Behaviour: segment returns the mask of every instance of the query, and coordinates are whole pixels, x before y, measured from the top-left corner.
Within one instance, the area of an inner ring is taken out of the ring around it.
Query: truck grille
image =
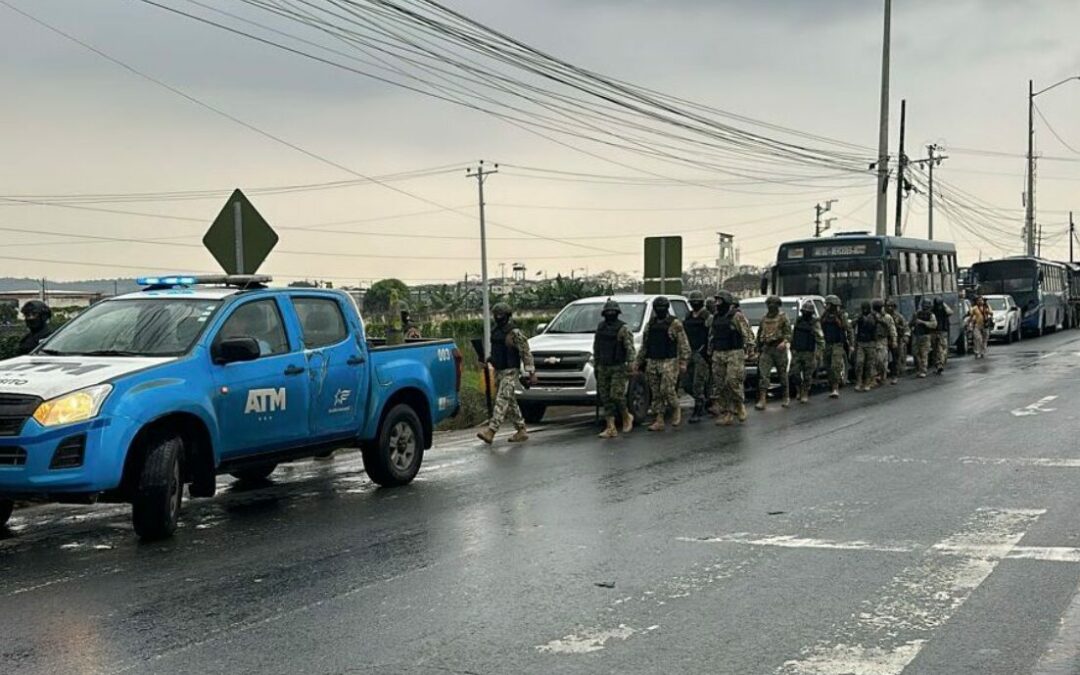
[[[26,450],[20,447],[0,447],[0,467],[15,467],[26,465],[27,455]]]
[[[564,352],[540,352],[533,354],[535,366],[538,371],[566,371],[575,372],[583,370],[592,354],[579,352],[570,353]]]
[[[7,436],[16,436],[20,434],[26,421],[42,402],[41,398],[32,396],[5,394],[0,394],[0,437]]]
[[[583,377],[574,377],[548,377],[538,378],[537,388],[550,388],[554,387],[563,388],[582,388],[586,386],[586,379]]]

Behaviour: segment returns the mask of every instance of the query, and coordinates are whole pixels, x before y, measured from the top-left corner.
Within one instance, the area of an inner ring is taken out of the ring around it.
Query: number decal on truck
[[[451,361],[453,358],[451,349],[447,348],[440,348],[437,350],[438,360],[441,361]]]

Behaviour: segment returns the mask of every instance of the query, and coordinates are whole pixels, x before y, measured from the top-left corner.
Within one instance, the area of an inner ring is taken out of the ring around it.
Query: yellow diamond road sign
[[[278,242],[278,236],[241,191],[237,188],[231,196],[203,238],[204,245],[222,267],[227,274],[254,274]]]

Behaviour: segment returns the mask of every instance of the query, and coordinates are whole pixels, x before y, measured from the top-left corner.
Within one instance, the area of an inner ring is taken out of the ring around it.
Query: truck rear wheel
[[[178,436],[165,436],[152,439],[149,443],[133,501],[133,521],[134,529],[139,538],[146,541],[167,538],[175,532],[178,522],[183,493],[181,462],[183,451],[183,442]]]
[[[362,450],[364,468],[370,479],[378,485],[389,487],[405,485],[412,481],[419,469],[423,459],[423,428],[419,418],[413,409],[406,404],[398,404],[388,412],[381,426],[378,438],[374,441],[365,445]]]
[[[541,422],[546,412],[546,404],[531,402],[519,402],[519,406],[521,410],[524,421],[530,424],[536,424]]]
[[[270,464],[248,468],[229,473],[229,474],[240,481],[256,483],[263,481],[269,477],[277,467],[275,462]]]
[[[14,505],[13,500],[0,499],[0,527],[5,526],[13,511]]]

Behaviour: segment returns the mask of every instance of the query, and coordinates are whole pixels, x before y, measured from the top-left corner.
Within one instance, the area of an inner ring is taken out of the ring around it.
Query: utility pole
[[[934,154],[943,148],[935,144],[926,145],[928,154],[927,158],[913,161],[903,160],[905,166],[909,165],[915,165],[921,169],[924,165],[928,167],[929,177],[929,188],[928,201],[929,205],[928,216],[928,239],[933,241],[934,235],[934,198],[935,194],[934,189],[934,167],[941,164],[942,160],[947,159],[947,156]]]
[[[1036,250],[1035,255],[1041,257],[1042,233],[1043,228],[1040,223],[1037,227],[1037,237]]]
[[[481,160],[477,169],[467,169],[466,174],[468,178],[476,178],[478,184],[479,218],[481,246],[481,273],[483,320],[484,324],[483,339],[484,360],[489,359],[491,352],[490,299],[488,277],[486,239],[485,218],[484,184],[487,177],[498,172],[498,164],[495,164],[493,169],[485,169],[483,160]]]
[[[901,104],[900,131],[899,142],[895,215],[894,234],[898,237],[902,236],[902,208],[904,191],[906,179],[906,172],[907,158],[904,151],[906,116],[906,99],[902,99]]]
[[[1070,263],[1074,263],[1074,242],[1076,237],[1075,232],[1075,225],[1073,219],[1073,212],[1070,210],[1069,217],[1069,233]]]
[[[1034,196],[1035,183],[1034,176],[1035,169],[1034,150],[1034,93],[1033,80],[1029,80],[1028,131],[1027,170],[1027,194],[1025,206],[1025,219],[1026,253],[1029,257],[1035,254],[1035,229],[1034,225],[1035,219]]]
[[[889,89],[890,67],[891,23],[891,0],[884,0],[884,25],[880,104],[879,135],[878,158],[876,164],[878,176],[878,186],[876,216],[876,234],[882,236],[887,235],[888,153]]]
[[[821,218],[823,214],[831,211],[832,205],[838,201],[837,199],[830,199],[825,202],[824,206],[819,203],[815,205],[815,238],[819,238],[823,232],[829,229],[830,225],[835,219],[830,219],[824,222],[824,228]]]

